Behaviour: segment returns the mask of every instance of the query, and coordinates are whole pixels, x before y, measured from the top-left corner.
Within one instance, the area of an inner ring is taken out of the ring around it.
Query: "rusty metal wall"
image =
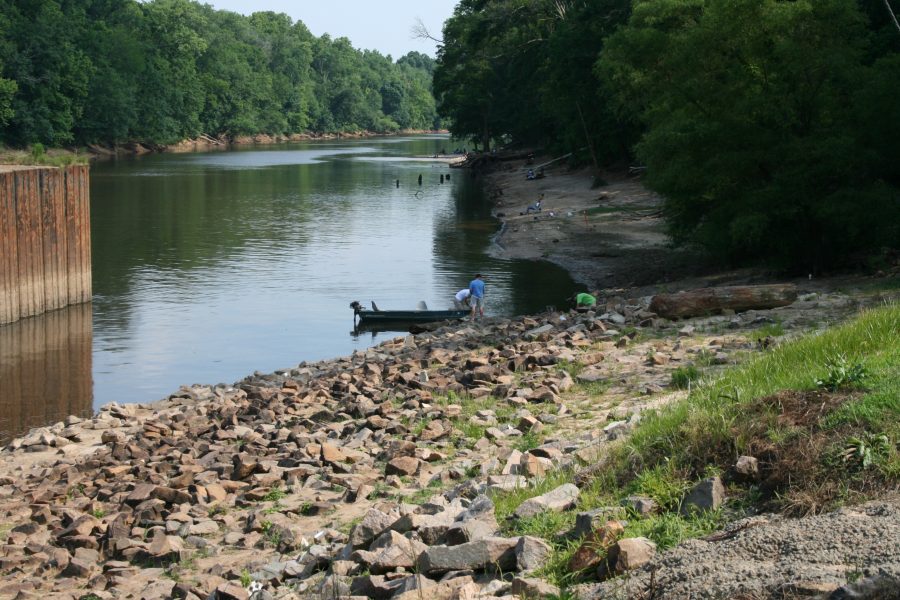
[[[10,167],[0,171],[0,325],[69,305],[89,301],[91,297],[89,188],[89,167],[84,164],[62,168],[40,167]]]

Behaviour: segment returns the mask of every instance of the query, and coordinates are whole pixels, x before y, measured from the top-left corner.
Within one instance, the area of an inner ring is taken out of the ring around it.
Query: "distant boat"
[[[389,324],[410,323],[408,324],[435,322],[445,320],[462,319],[470,314],[470,310],[428,310],[424,302],[420,302],[420,308],[415,310],[379,310],[373,301],[371,309],[367,309],[355,300],[349,305],[354,311],[354,318],[359,320],[360,325]]]

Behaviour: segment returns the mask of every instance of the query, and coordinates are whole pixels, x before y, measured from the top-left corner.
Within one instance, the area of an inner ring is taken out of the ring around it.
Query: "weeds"
[[[841,455],[844,462],[860,469],[868,469],[878,462],[882,462],[891,454],[892,445],[887,435],[865,432],[860,436],[852,436],[847,441],[847,445]]]
[[[526,452],[538,447],[543,443],[544,437],[541,433],[532,430],[525,433],[515,441],[514,447],[521,452]]]
[[[677,389],[689,389],[694,383],[700,379],[701,375],[699,370],[692,365],[687,365],[689,366],[680,367],[674,370],[671,375],[671,385]]]
[[[286,497],[286,493],[281,487],[276,487],[271,490],[263,497],[263,501],[270,502],[278,502]]]
[[[867,375],[865,367],[860,363],[855,363],[851,364],[843,354],[838,354],[836,357],[830,358],[826,361],[827,375],[823,378],[816,381],[816,385],[834,392],[841,388],[856,387],[860,385]]]

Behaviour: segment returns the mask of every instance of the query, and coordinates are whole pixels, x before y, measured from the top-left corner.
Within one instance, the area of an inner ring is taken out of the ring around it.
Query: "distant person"
[[[542,209],[542,204],[544,197],[542,193],[539,198],[535,204],[528,206],[526,210],[526,214],[533,212],[540,212]]]
[[[535,175],[533,169],[528,169],[526,176],[527,181],[528,180],[533,180],[535,179]]]
[[[586,292],[576,294],[573,298],[576,306],[576,310],[585,311],[595,308],[597,303],[596,297]]]
[[[484,316],[484,307],[485,285],[482,274],[476,274],[474,279],[470,282],[469,287],[470,296],[469,301],[471,308],[471,319],[473,322],[478,314],[482,319]]]
[[[456,310],[466,310],[470,309],[470,296],[471,294],[470,289],[466,288],[461,290],[454,295],[453,303]]]

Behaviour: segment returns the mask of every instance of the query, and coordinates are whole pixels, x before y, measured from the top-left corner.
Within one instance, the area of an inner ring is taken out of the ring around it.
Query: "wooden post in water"
[[[0,325],[76,303],[88,302],[91,298],[89,191],[88,166],[76,165],[63,168],[0,166]]]

